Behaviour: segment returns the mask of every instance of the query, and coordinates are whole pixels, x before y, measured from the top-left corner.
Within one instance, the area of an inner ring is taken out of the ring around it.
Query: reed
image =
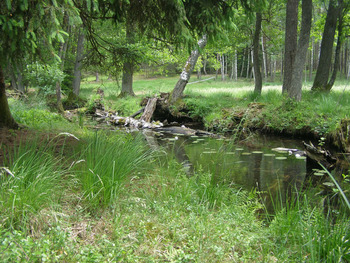
[[[151,161],[152,152],[146,149],[145,145],[140,136],[126,135],[119,134],[118,136],[109,134],[108,138],[103,132],[96,132],[93,136],[87,139],[87,144],[82,148],[81,153],[77,161],[80,162],[74,166],[75,171],[80,181],[84,197],[88,201],[88,205],[92,208],[104,207],[111,204],[117,200],[120,188],[122,187],[126,177],[132,175],[136,175],[146,168],[146,163]]]
[[[21,143],[18,147],[5,149],[7,156],[5,162],[0,174],[0,179],[1,183],[0,188],[0,224],[9,228],[18,228],[27,231],[28,223],[33,217],[40,217],[39,212],[45,209],[49,209],[57,203],[60,196],[62,184],[58,182],[68,173],[63,166],[62,158],[61,154],[55,152],[55,144],[51,141],[45,140],[41,140],[34,138],[31,142]]]

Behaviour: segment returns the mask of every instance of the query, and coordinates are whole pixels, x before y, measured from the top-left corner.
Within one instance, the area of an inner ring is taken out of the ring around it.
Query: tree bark
[[[253,62],[255,81],[255,87],[254,92],[257,94],[261,95],[262,87],[262,76],[260,68],[259,50],[259,46],[260,34],[261,30],[262,16],[260,12],[256,12],[256,20],[255,31],[253,41]]]
[[[264,76],[266,80],[268,76],[268,71],[267,67],[268,63],[267,62],[267,58],[265,50],[265,45],[264,36],[261,36],[261,42],[262,50],[263,60]],[[261,28],[261,25],[260,26]],[[260,30],[261,32],[261,29]]]
[[[23,66],[17,63],[13,63],[15,64],[10,64],[10,68],[11,82],[12,87],[17,90],[24,93],[25,91],[25,87],[23,83],[23,76],[22,72],[23,72]]]
[[[246,75],[246,79],[249,79],[250,75],[249,77],[250,67],[250,58],[251,60],[250,56],[250,52],[251,53],[249,48],[247,48],[247,64]]]
[[[189,81],[191,74],[192,73],[196,63],[200,54],[200,50],[201,50],[205,47],[207,43],[207,38],[205,34],[198,42],[198,48],[192,51],[190,56],[187,60],[179,79],[173,90],[171,95],[170,102],[172,104],[174,103],[183,96],[183,92],[186,86]]]
[[[122,87],[119,97],[131,96],[135,96],[135,94],[133,90],[133,80],[134,66],[134,62],[131,57],[124,62],[123,66]],[[127,19],[126,28],[126,39],[128,44],[133,44],[135,40],[134,39],[134,31],[133,26],[131,23],[130,19]]]
[[[314,38],[312,38],[312,41],[310,53],[309,69],[309,81],[313,80],[312,79],[313,69],[313,65],[314,49]]]
[[[238,62],[237,49],[235,49],[234,60],[234,80],[237,81],[238,77]]]
[[[207,64],[207,55],[205,55],[205,59],[203,56],[203,71],[206,76],[207,74],[206,68]]]
[[[333,71],[330,79],[326,86],[326,91],[330,91],[332,88],[335,82],[340,65],[340,58],[341,48],[343,40],[343,16],[341,10],[342,10],[343,0],[339,0],[339,12],[338,31],[338,36],[336,48],[335,53],[335,57],[333,67]]]
[[[243,77],[244,68],[245,64],[245,48],[242,53],[242,64],[241,68],[240,77]]]
[[[284,66],[284,70],[282,92],[285,93],[290,90],[292,77],[293,66],[297,49],[297,40],[298,18],[298,10],[299,0],[287,0],[286,13],[286,20],[285,41],[285,45]]]
[[[224,81],[225,81],[225,57],[223,53],[221,56],[219,55],[221,63],[221,80]]]
[[[7,127],[7,128],[16,129],[18,128],[18,124],[16,122],[13,118],[11,114],[6,95],[5,86],[5,81],[4,77],[3,70],[0,66],[0,128]]]
[[[143,114],[140,119],[140,121],[144,120],[142,121],[150,122],[151,119],[156,108],[157,98],[151,98],[153,99],[149,99],[145,108]]]
[[[59,113],[63,113],[65,111],[64,110],[62,102],[61,81],[57,81],[56,84],[56,89],[57,109]],[[61,60],[61,63],[60,68],[63,72],[64,68],[64,66],[65,58],[68,46],[68,40],[65,40],[62,44],[61,42],[60,52],[59,56]],[[70,33],[69,18],[67,14],[65,14],[64,19],[64,24],[66,27],[66,32]]]
[[[76,56],[74,70],[73,89],[73,93],[78,96],[79,96],[80,91],[81,77],[81,71],[83,56],[84,47],[84,43],[85,35],[84,36],[83,28],[81,28],[79,33],[77,45]]]
[[[313,91],[327,91],[327,87],[332,59],[333,45],[338,16],[339,10],[338,11],[336,0],[330,0],[323,34],[322,38],[320,56],[316,74],[312,88]]]
[[[311,29],[312,11],[312,0],[302,0],[302,19],[300,33],[295,60],[293,64],[292,71],[292,77],[291,81],[290,88],[287,92],[289,96],[297,101],[301,101],[302,91],[303,71],[305,64],[306,60],[306,56],[309,44],[310,34]]]

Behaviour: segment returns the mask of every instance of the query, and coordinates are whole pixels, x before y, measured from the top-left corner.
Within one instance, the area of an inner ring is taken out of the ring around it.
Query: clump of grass
[[[346,214],[340,214],[334,224],[334,219],[324,214],[324,208],[311,201],[307,193],[301,194],[293,194],[290,202],[285,203],[279,208],[269,226],[269,231],[273,239],[275,246],[274,252],[282,261],[297,262],[348,262],[350,259],[350,227]]]
[[[110,134],[108,137],[101,132],[96,132],[94,136],[88,139],[88,144],[83,147],[79,162],[76,166],[76,171],[81,184],[84,196],[88,202],[87,203],[92,209],[113,204],[118,197],[119,191],[123,184],[126,177],[133,173],[135,174],[143,169],[145,164],[151,160],[152,155],[151,151],[146,149],[145,145],[141,137],[135,137],[131,135],[124,135],[114,136]]]
[[[50,208],[56,204],[60,194],[60,186],[59,182],[66,172],[62,164],[62,156],[56,154],[54,145],[49,141],[39,141],[39,139],[34,139],[33,141],[22,144],[15,148],[6,150],[8,157],[5,162],[5,166],[8,171],[2,169],[0,176],[1,185],[0,188],[0,224],[9,228],[17,228],[26,230],[26,226],[32,216],[37,216],[41,210]]]

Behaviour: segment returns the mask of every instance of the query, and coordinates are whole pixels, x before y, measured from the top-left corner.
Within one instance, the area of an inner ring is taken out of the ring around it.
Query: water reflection
[[[230,139],[218,139],[193,136],[189,137],[178,135],[170,136],[166,136],[152,132],[144,132],[147,140],[151,147],[156,148],[162,147],[167,153],[174,156],[178,162],[183,164],[185,171],[189,174],[199,170],[212,173],[214,184],[234,184],[248,190],[257,189],[261,194],[267,208],[272,212],[274,204],[278,197],[278,202],[285,202],[291,192],[301,188],[306,174],[306,160],[284,152],[276,152],[271,149],[278,147],[303,149],[301,143],[296,141],[262,136],[253,143],[234,144]]]

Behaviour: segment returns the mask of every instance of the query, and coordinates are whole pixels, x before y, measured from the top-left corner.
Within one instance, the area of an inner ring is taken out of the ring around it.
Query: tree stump
[[[140,119],[140,121],[144,120],[142,121],[150,122],[151,119],[156,108],[157,98],[153,98],[149,99],[145,108],[143,114]]]

